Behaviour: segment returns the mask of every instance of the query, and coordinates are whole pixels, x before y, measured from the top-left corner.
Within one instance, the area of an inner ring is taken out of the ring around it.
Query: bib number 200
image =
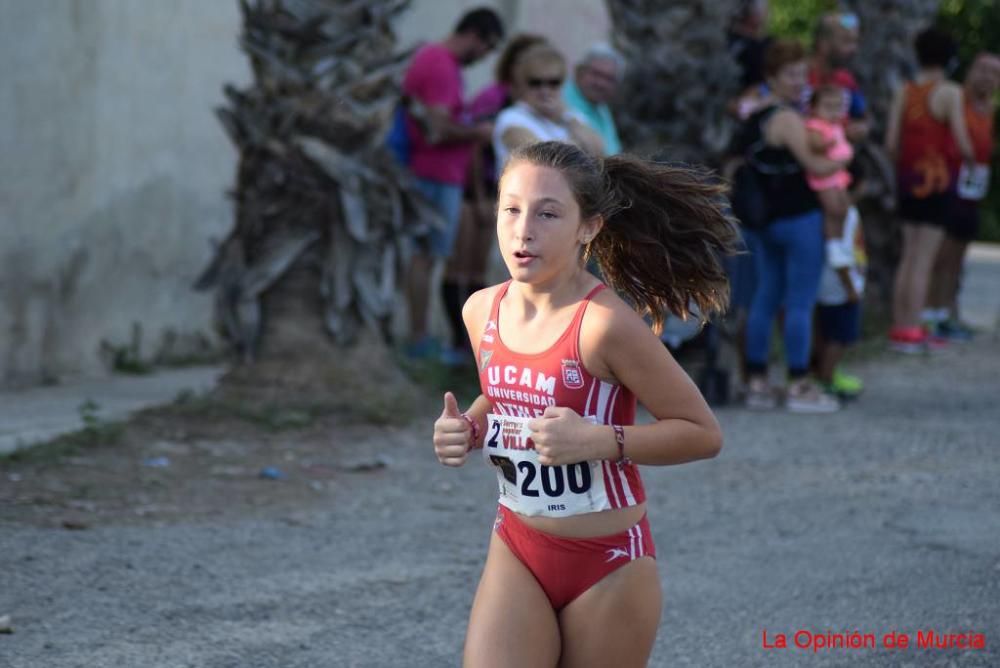
[[[553,466],[543,465],[527,460],[522,460],[515,463],[510,458],[498,455],[489,455],[490,462],[498,467],[506,480],[513,485],[519,486],[520,494],[525,497],[539,497],[543,492],[546,497],[560,498],[568,489],[570,493],[583,494],[590,490],[592,483],[592,476],[589,463],[585,461],[570,465]],[[487,450],[497,448],[501,425],[498,420],[491,423],[491,431],[487,439]]]
[[[540,465],[530,461],[523,460],[515,463],[506,457],[492,455],[489,460],[500,469],[505,479],[513,485],[517,485],[520,476],[520,495],[527,497],[539,497],[542,492],[548,497],[561,497],[567,489],[573,493],[579,494],[586,493],[591,488],[592,480],[590,467],[587,461],[565,466]]]
[[[547,497],[559,497],[563,495],[567,486],[570,492],[580,494],[587,492],[591,486],[591,473],[589,464],[585,462],[562,466],[537,465],[530,461],[519,461],[516,468],[522,473],[520,491],[523,496],[539,497],[539,489],[535,483],[536,478],[540,479],[540,489]]]

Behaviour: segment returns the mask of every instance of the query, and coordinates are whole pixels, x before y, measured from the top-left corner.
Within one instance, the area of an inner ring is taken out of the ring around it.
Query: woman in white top
[[[517,61],[511,88],[511,95],[515,103],[501,112],[495,121],[493,143],[499,174],[512,150],[526,144],[552,140],[574,143],[593,155],[603,155],[603,143],[599,135],[587,126],[581,118],[567,110],[560,92],[567,72],[566,60],[549,44],[539,44],[526,50]]]

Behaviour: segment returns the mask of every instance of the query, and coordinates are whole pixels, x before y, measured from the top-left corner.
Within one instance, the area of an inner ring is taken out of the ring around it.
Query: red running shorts
[[[524,523],[516,513],[501,505],[493,528],[515,555],[532,573],[548,597],[554,610],[558,611],[610,573],[636,559],[646,556],[655,558],[655,548],[646,514],[636,525],[626,531],[612,535],[589,538],[565,538],[538,531]]]

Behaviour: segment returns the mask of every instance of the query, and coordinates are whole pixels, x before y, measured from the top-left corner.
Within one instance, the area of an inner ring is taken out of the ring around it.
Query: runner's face
[[[582,224],[578,205],[566,178],[556,169],[538,166],[523,160],[510,165],[504,173],[500,186],[497,228],[499,244],[504,261],[514,281],[541,284],[578,269],[581,245],[592,239],[599,227],[595,221]]]

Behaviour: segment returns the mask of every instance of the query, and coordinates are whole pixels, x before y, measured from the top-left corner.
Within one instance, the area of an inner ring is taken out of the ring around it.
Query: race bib
[[[483,450],[485,459],[496,468],[501,504],[523,515],[561,517],[604,510],[610,508],[606,490],[604,468],[615,464],[601,461],[585,461],[570,465],[550,466],[539,463],[528,425],[531,419],[490,413],[487,417],[487,429]]]
[[[990,169],[988,164],[977,164],[970,168],[963,163],[959,172],[957,187],[958,196],[963,199],[970,200],[980,200],[984,198],[988,190],[989,185]]]

